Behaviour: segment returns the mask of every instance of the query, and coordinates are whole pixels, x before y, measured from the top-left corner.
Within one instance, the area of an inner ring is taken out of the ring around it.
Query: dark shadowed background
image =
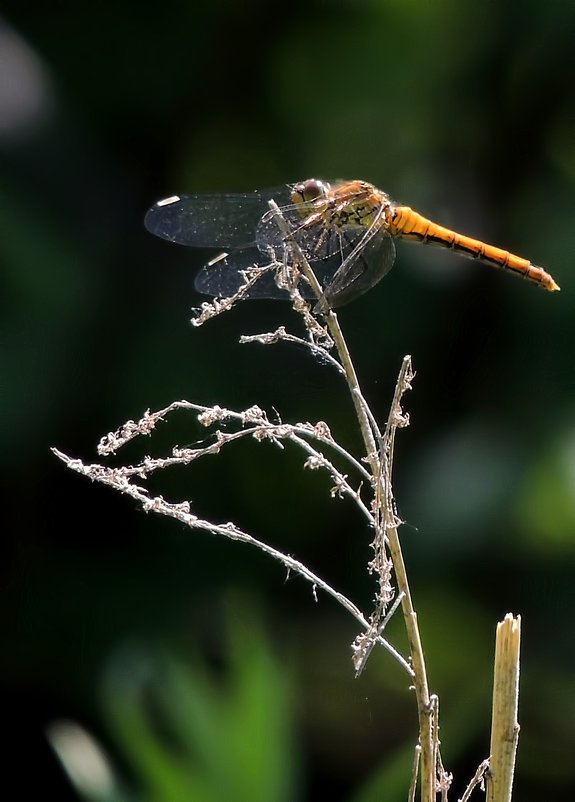
[[[415,704],[405,676],[385,653],[374,654],[363,677],[353,680],[349,644],[357,633],[353,621],[326,596],[315,603],[309,588],[258,553],[141,512],[129,500],[67,471],[50,453],[51,445],[91,461],[100,436],[131,418],[180,398],[241,408],[257,403],[290,420],[326,419],[345,444],[360,447],[347,396],[337,379],[302,351],[237,344],[240,334],[269,330],[286,321],[289,308],[278,302],[247,302],[198,331],[190,326],[194,274],[212,253],[171,246],[144,231],[143,214],[157,198],[175,193],[247,190],[310,177],[366,179],[431,218],[526,256],[549,269],[563,289],[556,295],[440,250],[399,243],[396,266],[382,284],[340,314],[366,397],[383,421],[403,354],[412,353],[417,377],[406,403],[412,426],[398,435],[395,492],[405,525],[402,532],[433,690],[441,694],[444,761],[455,776],[455,799],[487,751],[494,625],[509,610],[523,618],[523,665],[516,797],[524,801],[569,798],[575,777],[575,641],[573,636],[575,547],[575,89],[575,3],[564,1],[374,0],[370,2],[105,2],[6,3],[0,23],[0,267],[2,278],[2,469],[4,554],[1,604],[4,783],[16,782],[20,798],[78,799],[47,742],[46,729],[71,720],[96,737],[113,763],[115,781],[93,798],[128,800],[312,799],[321,793],[333,800],[405,799],[415,736]],[[370,537],[347,502],[330,500],[328,480],[302,469],[301,455],[253,443],[158,479],[153,488],[172,500],[193,498],[198,512],[241,525],[296,556],[367,607],[374,590],[365,572]],[[181,413],[149,440],[127,452],[126,460],[193,442],[201,435],[193,418]],[[402,645],[400,619],[389,632]]]

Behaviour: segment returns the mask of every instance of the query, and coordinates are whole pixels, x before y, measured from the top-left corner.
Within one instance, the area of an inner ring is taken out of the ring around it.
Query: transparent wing
[[[270,269],[259,278],[246,294],[245,298],[256,299],[288,299],[287,291],[276,284],[276,271],[281,268],[277,265],[272,266],[271,260],[265,257],[257,247],[250,247],[217,257],[201,269],[195,280],[195,287],[198,292],[215,297],[229,297],[238,291],[245,281],[241,271],[245,271],[254,266],[264,267],[269,265]],[[342,263],[339,254],[329,259],[310,263],[322,287],[328,286]],[[302,276],[299,283],[299,289],[304,298],[315,299],[315,294]]]
[[[289,244],[295,240],[309,261],[325,292],[320,306],[340,306],[367,291],[386,274],[394,262],[395,248],[391,237],[378,225],[342,224],[342,213],[322,198],[296,204],[292,203],[293,185],[284,185],[251,193],[219,194],[202,194],[170,197],[160,201],[150,208],[145,217],[145,226],[153,234],[173,242],[187,246],[224,248],[231,251],[213,260],[200,271],[195,282],[197,291],[213,296],[225,297],[234,294],[244,283],[242,272],[254,266],[269,267],[245,296],[251,298],[286,298],[286,292],[276,285],[274,262],[291,259]],[[283,225],[278,226],[276,213],[270,210],[268,202],[273,199],[280,209]],[[314,298],[310,287],[302,280],[299,288],[305,298]]]
[[[204,266],[196,276],[194,284],[197,291],[210,296],[223,298],[233,296],[245,282],[242,272],[254,267],[265,267],[267,261],[256,247],[249,247],[229,254],[223,253]],[[258,297],[263,298],[282,297],[281,293],[274,280],[274,269],[270,266],[270,271],[262,275],[250,290],[247,297]]]
[[[269,209],[269,200],[274,199],[279,206],[291,204],[291,187],[287,185],[249,193],[219,194],[203,194],[174,196],[159,201],[148,210],[144,222],[146,227],[152,234],[181,245],[200,247],[237,248],[255,243],[257,223]]]
[[[389,271],[393,265],[395,258],[395,245],[391,236],[386,230],[380,229],[370,237],[364,236],[365,241],[360,241],[344,260],[325,289],[324,294],[318,305],[319,311],[326,311],[329,307],[333,308],[343,306],[366,292],[378,283]]]

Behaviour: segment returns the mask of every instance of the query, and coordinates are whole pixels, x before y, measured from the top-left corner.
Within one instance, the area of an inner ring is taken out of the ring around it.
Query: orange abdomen
[[[550,274],[540,267],[533,264],[528,260],[499,248],[460,234],[454,231],[434,223],[408,207],[404,206],[396,206],[393,211],[392,219],[386,226],[392,235],[450,249],[463,255],[515,273],[539,285],[549,291],[555,291],[560,289]]]

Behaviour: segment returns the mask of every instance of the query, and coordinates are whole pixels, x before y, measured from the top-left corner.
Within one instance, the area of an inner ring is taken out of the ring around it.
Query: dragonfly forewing
[[[157,202],[146,214],[144,222],[147,229],[153,234],[169,241],[187,246],[223,248],[242,248],[255,243],[258,223],[262,217],[269,209],[269,201],[273,199],[279,206],[291,203],[291,188],[287,185],[250,193],[208,194],[173,196]]]

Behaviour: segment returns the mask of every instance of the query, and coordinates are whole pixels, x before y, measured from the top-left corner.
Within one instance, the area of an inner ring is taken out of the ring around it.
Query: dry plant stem
[[[417,744],[414,751],[414,757],[412,767],[412,775],[408,797],[408,802],[415,802],[415,796],[417,787],[417,783],[421,751],[421,747]]]
[[[139,434],[150,434],[160,421],[164,421],[169,413],[177,409],[185,409],[200,413],[198,418],[202,424],[208,426],[218,422],[234,421],[244,426],[241,430],[233,432],[216,431],[213,443],[207,445],[203,444],[195,448],[173,448],[172,457],[162,458],[147,457],[141,462],[132,466],[124,466],[113,469],[124,478],[135,476],[145,479],[154,472],[176,465],[185,465],[209,455],[218,454],[222,448],[239,439],[254,438],[259,441],[267,440],[283,448],[282,440],[289,440],[309,455],[304,467],[314,470],[322,468],[331,475],[334,482],[331,495],[350,496],[372,527],[374,522],[371,512],[365,505],[358,491],[351,487],[347,479],[323,453],[311,445],[308,440],[313,440],[331,449],[346,461],[368,482],[371,478],[364,466],[334,440],[326,424],[320,421],[314,426],[308,423],[287,425],[270,423],[264,411],[255,406],[240,413],[219,407],[208,407],[183,400],[175,402],[156,412],[147,411],[139,422],[129,421],[117,431],[102,438],[98,447],[98,454],[105,455],[116,453],[120,448]],[[254,424],[246,429],[247,422]]]
[[[182,400],[173,402],[166,407],[154,412],[147,411],[143,418],[137,422],[129,421],[116,432],[110,433],[101,439],[98,449],[100,456],[113,454],[135,437],[152,432],[159,422],[165,420],[168,414],[178,409],[190,410],[199,413],[200,422],[206,426],[216,421],[234,420],[243,425],[249,422],[257,425],[252,428],[225,435],[221,434],[220,439],[227,439],[248,434],[252,436],[259,430],[269,439],[291,438],[302,444],[301,438],[296,436],[292,438],[292,432],[318,441],[334,450],[347,461],[366,479],[371,478],[361,463],[356,460],[331,437],[325,423],[322,430],[319,426],[314,427],[309,424],[273,424],[268,421],[260,407],[252,407],[247,411],[239,412],[217,406],[211,407]],[[164,467],[170,460],[156,460],[153,464],[157,467]],[[207,449],[201,448],[196,451],[204,453]]]
[[[519,615],[515,619],[510,613],[497,625],[495,656],[491,743],[486,798],[487,802],[511,802],[515,762],[519,733],[519,726],[517,718],[519,685],[519,673],[521,620]]]
[[[363,400],[370,423],[380,445],[377,457],[377,463],[380,474],[373,481],[375,495],[374,514],[376,521],[374,538],[371,546],[374,552],[374,557],[368,567],[369,572],[376,574],[378,585],[375,597],[375,607],[370,617],[373,629],[359,636],[354,643],[354,664],[357,676],[362,672],[376,643],[376,638],[383,631],[387,619],[386,610],[393,594],[393,590],[390,579],[392,563],[387,553],[389,542],[387,534],[390,529],[397,529],[400,523],[396,513],[392,485],[392,471],[395,434],[398,427],[408,425],[409,416],[403,413],[401,406],[403,396],[410,387],[413,376],[410,357],[405,357],[398,377],[388,418],[383,436],[381,435],[368,407]],[[402,602],[404,594],[399,592],[395,600]]]
[[[408,355],[403,362],[397,382],[385,432],[381,440],[379,459],[376,454],[369,460],[376,482],[377,506],[383,513],[382,529],[385,533],[393,565],[410,647],[419,722],[421,782],[421,802],[434,802],[436,795],[436,768],[440,765],[438,737],[437,704],[431,702],[429,692],[425,663],[416,613],[413,606],[405,564],[400,543],[398,527],[399,521],[395,515],[391,481],[395,435],[398,426],[406,425],[407,421],[402,417],[401,400],[413,377],[411,360]],[[339,338],[330,326],[330,332],[337,346]],[[442,788],[442,795],[446,798],[447,788]],[[371,439],[366,442],[366,449],[371,445]],[[361,395],[358,387],[355,394]],[[442,775],[441,784],[446,784]],[[368,458],[373,452],[368,451]]]
[[[484,760],[479,766],[467,787],[463,795],[457,802],[468,802],[474,789],[479,786],[481,790],[484,790],[485,784],[484,785],[485,778],[489,770],[489,760]]]
[[[241,344],[245,344],[257,342],[265,344],[270,344],[280,340],[303,346],[308,349],[326,363],[336,370],[339,374],[344,374],[344,370],[339,362],[329,354],[325,348],[302,338],[288,333],[282,325],[274,332],[270,334],[242,335],[239,340]]]
[[[452,782],[453,776],[445,770],[441,757],[439,731],[439,697],[434,693],[430,698],[430,706],[432,710],[431,718],[432,722],[432,735],[435,765],[436,781],[436,791],[441,793],[441,802],[447,802],[448,798],[448,793]]]
[[[382,521],[382,537],[386,535],[395,572],[398,590],[402,595],[402,607],[409,643],[414,676],[414,686],[417,702],[421,756],[421,802],[434,802],[436,795],[436,763],[433,744],[432,715],[426,669],[416,613],[413,605],[395,516],[392,520]],[[378,509],[383,510],[386,517],[390,476],[383,476],[376,444],[357,376],[336,314],[331,310],[326,315],[327,324],[344,370],[355,408],[374,483]],[[320,299],[322,290],[305,256],[290,234],[289,229],[276,204],[271,200],[270,207],[275,213],[276,222],[286,237],[304,274]],[[402,383],[398,380],[394,402],[391,409],[390,418],[397,414],[397,394]],[[406,356],[401,370],[412,375],[410,358]],[[391,454],[393,450],[393,433],[391,438]]]
[[[298,574],[311,583],[314,589],[319,588],[331,596],[358,620],[365,629],[369,628],[369,623],[355,604],[343,594],[338,592],[301,562],[248,534],[232,523],[216,524],[199,518],[192,513],[189,502],[177,503],[166,502],[161,496],[149,498],[146,489],[131,483],[121,470],[105,467],[98,464],[88,465],[77,459],[72,459],[54,447],[51,451],[71,469],[93,480],[110,486],[124,494],[130,496],[137,501],[145,512],[154,512],[163,516],[173,518],[191,529],[200,529],[254,546],[283,564],[288,570]],[[380,638],[380,642],[412,677],[413,672],[406,660],[384,639]]]
[[[345,370],[358,416],[369,463],[376,483],[375,490],[378,497],[378,508],[383,511],[387,519],[383,524],[395,573],[398,591],[401,595],[401,603],[409,642],[414,678],[413,682],[417,702],[419,725],[421,777],[421,802],[435,802],[435,767],[436,763],[433,746],[432,725],[429,691],[425,663],[416,613],[414,609],[395,516],[388,516],[389,502],[388,494],[390,477],[381,475],[376,447],[365,406],[359,401],[362,397],[358,381],[336,316],[331,310],[328,314],[328,325]],[[396,412],[402,385],[402,374],[412,374],[410,358],[406,356],[396,386],[396,393],[390,414],[391,419]],[[395,431],[396,426],[394,422],[391,428]],[[394,448],[392,439],[391,454]]]
[[[335,344],[339,360],[338,369],[345,374],[363,439],[369,470],[334,441],[325,422],[297,424],[271,423],[263,410],[255,406],[241,413],[214,407],[204,407],[186,402],[177,402],[156,413],[147,413],[138,423],[130,422],[101,440],[98,450],[101,455],[112,454],[136,436],[149,434],[168,412],[183,407],[200,412],[198,419],[204,425],[233,421],[243,426],[241,431],[216,430],[213,441],[193,448],[174,448],[171,457],[160,459],[145,458],[139,465],[114,468],[85,464],[53,449],[54,453],[72,469],[92,479],[108,485],[136,500],[144,510],[173,518],[190,528],[207,531],[252,545],[270,556],[311,583],[314,595],[318,587],[331,596],[358,620],[367,634],[356,656],[361,669],[376,641],[384,646],[402,665],[413,680],[419,717],[419,764],[421,783],[420,802],[435,802],[437,787],[445,800],[448,784],[443,785],[445,771],[436,784],[436,768],[440,767],[437,715],[437,705],[430,702],[425,665],[416,615],[413,606],[398,533],[399,520],[396,514],[391,481],[395,431],[409,422],[401,408],[401,400],[413,377],[410,357],[404,358],[385,431],[382,436],[364,398],[336,315],[330,310],[325,315],[329,334],[297,290],[297,284],[292,284],[289,292],[294,310],[302,315],[310,342],[294,338],[331,362],[338,363],[327,352]],[[326,469],[334,481],[333,494],[347,494],[356,502],[376,533],[372,546],[376,555],[367,568],[379,578],[375,609],[368,620],[353,602],[333,588],[299,561],[248,534],[232,523],[215,524],[192,514],[190,502],[171,503],[158,496],[150,497],[146,488],[133,483],[135,478],[147,479],[153,471],[177,464],[186,464],[209,454],[214,454],[233,441],[250,436],[259,441],[268,440],[281,448],[284,440],[291,440],[308,454],[306,467]],[[271,202],[277,223],[285,237],[284,265],[288,287],[290,268],[300,267],[319,299],[323,293],[310,266],[275,204]],[[399,603],[402,607],[411,653],[411,665],[382,637],[383,627]],[[372,488],[373,497],[371,509],[361,500],[360,491],[352,488],[346,477],[326,455],[309,440],[332,449],[348,462]],[[245,284],[233,297],[202,306],[202,313],[194,322],[198,325],[227,309],[247,293],[263,270],[255,268],[244,275]],[[267,342],[291,338],[282,329],[270,335],[260,335],[257,339]],[[390,579],[393,566],[398,590],[395,605],[387,610],[395,592]],[[415,798],[416,784],[414,779],[410,795]],[[273,255],[274,265],[281,267]]]

